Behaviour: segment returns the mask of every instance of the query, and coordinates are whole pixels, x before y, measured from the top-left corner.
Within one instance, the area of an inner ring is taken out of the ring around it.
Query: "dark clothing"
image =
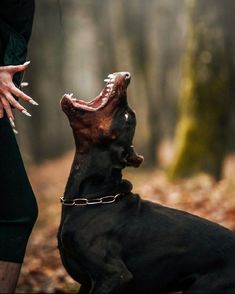
[[[16,65],[24,63],[26,59],[27,51],[27,44],[29,40],[31,34],[34,11],[34,0],[1,0],[0,3],[0,65],[9,65],[11,64]],[[19,85],[22,74],[15,74],[14,82]]]
[[[0,208],[0,260],[22,263],[24,256],[27,243],[29,237],[37,216],[37,206],[35,198],[25,170],[15,137],[6,115],[0,121],[0,199],[1,203]],[[25,62],[27,53],[27,44],[29,40],[32,28],[33,15],[34,11],[34,0],[0,0],[0,65],[21,64]],[[14,81],[19,87],[21,77],[20,73],[14,77]]]
[[[1,0],[0,3],[0,19],[6,23],[10,26],[12,30],[14,30],[18,33],[24,38],[26,42],[28,42],[31,34],[32,26],[34,11],[34,0]]]
[[[1,200],[0,209],[0,260],[16,262],[22,263],[28,239],[37,216],[37,206],[31,186],[28,180],[14,134],[10,125],[6,117],[0,120],[0,202]]]

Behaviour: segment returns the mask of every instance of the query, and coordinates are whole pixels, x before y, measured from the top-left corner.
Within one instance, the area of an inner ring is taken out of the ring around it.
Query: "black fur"
[[[124,96],[111,115],[112,121],[109,140],[100,134],[100,140],[90,144],[86,152],[80,152],[77,145],[76,153],[68,183],[65,192],[65,198],[69,199],[81,197],[93,198],[120,193],[124,193],[122,197],[112,204],[105,204],[86,206],[63,207],[61,222],[58,235],[58,240],[62,261],[69,274],[82,285],[78,293],[103,294],[128,294],[134,293],[146,294],[167,293],[178,291],[185,293],[235,293],[235,234],[227,229],[219,225],[185,212],[165,207],[142,199],[137,195],[131,192],[131,184],[122,179],[121,169],[129,165],[138,166],[142,160],[135,152],[132,145],[136,121],[134,112],[130,109]],[[78,120],[83,118],[78,112]],[[128,113],[128,120],[124,117]]]

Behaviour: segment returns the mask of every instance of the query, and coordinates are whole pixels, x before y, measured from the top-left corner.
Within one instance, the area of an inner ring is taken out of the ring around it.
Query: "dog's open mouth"
[[[94,112],[102,108],[107,105],[109,101],[116,97],[120,97],[121,95],[125,94],[131,78],[130,72],[117,72],[108,75],[108,77],[104,81],[107,83],[101,92],[96,98],[89,102],[84,101],[73,97],[73,94],[66,94],[62,97],[61,102],[62,109],[66,112],[70,109],[79,110],[79,109],[91,112]]]

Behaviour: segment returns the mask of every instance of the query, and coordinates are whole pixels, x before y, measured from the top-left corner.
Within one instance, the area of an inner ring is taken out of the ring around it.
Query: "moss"
[[[231,78],[233,70],[228,48],[222,28],[215,25],[216,19],[208,22],[205,15],[202,19],[191,16],[191,22],[188,41],[189,41],[184,61],[184,75],[179,108],[180,112],[180,116],[176,132],[176,152],[175,157],[168,171],[168,175],[170,179],[190,176],[199,172],[206,172],[218,178],[220,176],[221,166],[224,154],[226,136],[225,136],[229,110],[231,99],[229,92]],[[197,5],[191,6],[195,15],[198,11],[196,6],[201,4],[200,0]]]

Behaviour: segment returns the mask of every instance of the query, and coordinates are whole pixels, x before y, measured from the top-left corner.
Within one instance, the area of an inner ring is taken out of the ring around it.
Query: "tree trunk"
[[[180,104],[180,116],[176,132],[176,150],[175,157],[169,169],[168,175],[172,179],[183,177],[187,177],[200,172],[205,172],[212,175],[219,180],[221,173],[221,168],[226,148],[226,139],[229,111],[232,101],[230,90],[233,73],[233,66],[230,42],[226,30],[224,19],[224,14],[232,0],[221,1],[219,0],[192,0],[188,1],[189,15],[189,23],[188,44],[184,60],[183,83]]]

